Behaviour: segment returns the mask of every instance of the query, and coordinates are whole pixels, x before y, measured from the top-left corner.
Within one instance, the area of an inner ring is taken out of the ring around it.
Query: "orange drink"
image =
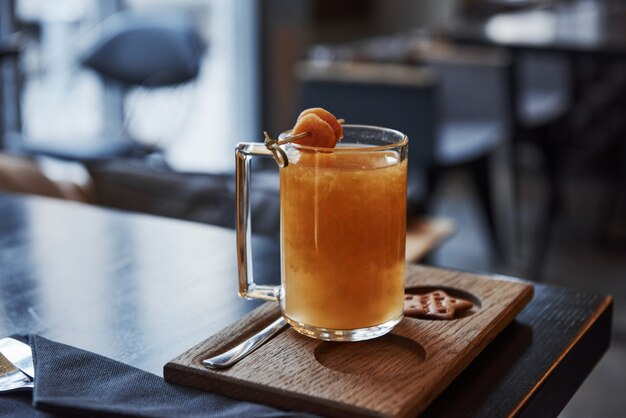
[[[296,331],[311,337],[331,341],[356,341],[374,338],[386,334],[402,319],[404,300],[407,166],[408,140],[405,135],[392,129],[357,125],[343,125],[343,140],[333,148],[319,148],[294,142],[297,135],[312,135],[315,144],[315,135],[322,135],[331,142],[339,138],[331,128],[305,115],[299,119],[303,134],[288,131],[265,146],[253,143],[240,143],[236,149],[238,202],[237,233],[240,296],[251,299],[261,299],[280,303],[283,316]],[[258,155],[273,156],[280,167],[281,247],[281,286],[254,283],[250,256],[249,195],[250,158]],[[316,124],[325,128],[315,132]]]
[[[401,161],[398,153],[394,151],[355,153],[301,153],[298,160],[280,172],[283,268],[284,314],[293,321],[316,327],[343,330],[371,327],[396,319],[402,314],[404,285],[406,212],[406,160]]]

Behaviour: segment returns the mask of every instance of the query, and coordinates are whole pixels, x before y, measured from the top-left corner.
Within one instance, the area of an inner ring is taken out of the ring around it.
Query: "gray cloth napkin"
[[[28,393],[14,393],[0,395],[0,411],[2,416],[30,417],[75,416],[181,417],[267,417],[306,416],[298,413],[280,411],[267,406],[240,401],[214,394],[169,384],[160,377],[105,357],[34,335],[30,339],[35,367],[35,387],[31,397]]]

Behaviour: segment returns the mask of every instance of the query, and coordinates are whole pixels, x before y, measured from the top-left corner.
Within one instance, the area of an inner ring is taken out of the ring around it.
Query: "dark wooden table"
[[[237,298],[234,231],[221,228],[91,207],[58,200],[0,194],[0,335],[37,333],[51,339],[95,352],[160,375],[166,362],[237,319],[258,305]],[[611,333],[612,306],[611,297],[537,284],[534,299],[518,317],[426,411],[425,416],[556,416],[607,349]],[[261,282],[273,282],[279,277],[278,245],[270,240],[256,238],[253,245],[258,256],[255,268]]]

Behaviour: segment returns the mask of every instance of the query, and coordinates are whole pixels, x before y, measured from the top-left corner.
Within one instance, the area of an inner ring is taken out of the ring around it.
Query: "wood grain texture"
[[[232,397],[269,404],[283,409],[306,411],[329,416],[378,416],[401,417],[419,414],[443,390],[522,309],[532,299],[533,287],[520,282],[496,280],[471,274],[417,266],[407,268],[407,291],[418,291],[434,287],[468,292],[481,302],[468,316],[450,321],[424,320],[405,318],[389,335],[373,341],[354,343],[327,343],[305,337],[290,329],[285,330],[232,368],[220,371],[206,369],[201,363],[202,359],[223,352],[266,325],[280,313],[277,306],[266,304],[236,323],[189,350],[166,365],[163,373],[167,381],[225,394]]]
[[[611,340],[612,300],[610,296],[581,292],[575,289],[536,285],[533,300],[502,333],[497,336],[481,353],[428,408],[423,414],[423,418],[496,417],[506,416],[532,418],[557,416],[607,349]]]

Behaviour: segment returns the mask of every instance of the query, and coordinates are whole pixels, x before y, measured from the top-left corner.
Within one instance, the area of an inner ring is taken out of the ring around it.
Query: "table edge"
[[[578,332],[557,359],[544,374],[535,384],[532,388],[512,411],[508,415],[509,418],[518,416],[527,405],[529,405],[532,399],[539,391],[542,385],[544,385],[558,367],[562,364],[564,360],[593,326],[597,323],[601,316],[607,312],[613,305],[613,297],[610,295],[606,295],[599,307]],[[608,349],[608,344],[605,350]]]

